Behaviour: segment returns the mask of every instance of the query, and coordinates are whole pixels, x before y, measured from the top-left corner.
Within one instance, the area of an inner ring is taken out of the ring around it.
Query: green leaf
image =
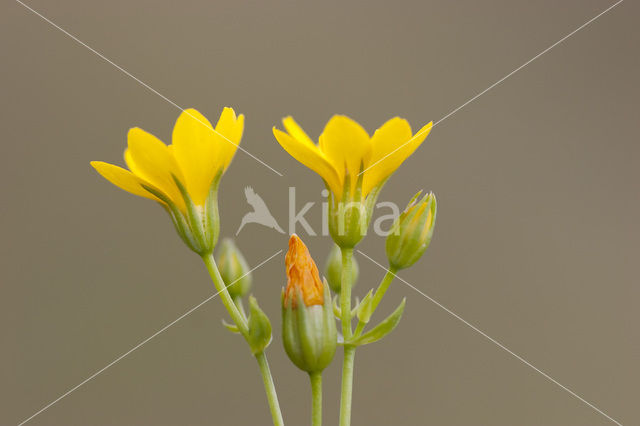
[[[396,310],[384,320],[372,329],[353,341],[348,343],[358,346],[373,343],[381,339],[391,332],[398,324],[402,316],[404,310],[406,299],[403,300]]]
[[[227,323],[223,318],[222,322],[223,326],[233,333],[240,333],[239,329],[236,325]]]
[[[248,324],[248,332],[245,337],[254,355],[261,353],[270,343],[272,339],[272,328],[269,320],[265,313],[259,308],[256,298],[252,296],[249,297],[250,313]]]
[[[357,306],[356,311],[357,316],[359,320],[365,323],[368,323],[370,319],[373,312],[372,308],[373,290],[372,288]]]
[[[338,295],[334,295],[333,300],[333,311],[336,318],[341,318],[341,310],[339,304]]]

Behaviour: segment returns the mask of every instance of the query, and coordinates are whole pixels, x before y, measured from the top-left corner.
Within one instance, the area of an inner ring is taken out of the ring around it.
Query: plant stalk
[[[202,256],[204,262],[221,299],[231,318],[243,336],[246,336],[248,332],[248,322],[244,314],[240,310],[230,295],[217,267],[213,254],[209,253]],[[263,351],[255,355],[260,368],[270,409],[272,415],[274,426],[283,426],[284,424],[273,380],[270,371],[266,356]]]
[[[352,394],[354,364],[354,360],[356,347],[351,345],[344,345],[344,355],[342,375],[341,401],[340,412],[340,426],[349,426],[351,418]]]
[[[351,279],[351,275],[353,248],[341,248],[342,260],[341,289],[340,298],[342,331],[344,342],[344,356],[342,374],[341,403],[340,410],[340,426],[349,426],[351,416],[352,390],[355,350],[357,348],[346,343],[352,338],[351,317],[351,290],[352,286]]]
[[[312,426],[322,426],[322,373],[320,372],[309,373],[312,393]]]
[[[271,413],[274,426],[284,426],[283,418],[281,412],[275,387],[266,356],[263,351],[255,356],[259,365]]]

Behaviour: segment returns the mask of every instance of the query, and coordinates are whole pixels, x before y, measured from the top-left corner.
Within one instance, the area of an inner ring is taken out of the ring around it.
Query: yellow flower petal
[[[173,176],[174,176],[184,183],[184,179],[172,153],[164,143],[151,134],[139,128],[131,128],[128,134],[128,148],[125,153],[125,160],[133,173],[162,191],[163,193],[167,194],[172,201],[177,204],[180,209],[184,211],[184,201],[178,188],[174,181]]]
[[[313,141],[295,121],[291,116],[283,118],[283,124],[285,128],[289,135],[298,141],[305,144],[312,146],[317,146]]]
[[[371,144],[369,136],[365,130],[355,121],[345,116],[336,115],[329,120],[320,138],[320,148],[325,154],[331,163],[338,172],[341,179],[341,183],[344,182],[345,167],[351,177],[352,187],[355,188],[357,177],[361,170],[361,164],[367,161],[371,153]]]
[[[420,145],[428,135],[432,127],[432,122],[426,125],[412,137],[409,123],[403,119],[395,117],[383,124],[375,133],[372,138],[372,154],[368,163],[370,168],[364,174],[363,189],[363,193],[366,194],[374,187],[394,172]]]
[[[207,196],[212,182],[218,171],[224,167],[224,159],[220,157],[221,146],[219,142],[219,136],[215,136],[212,125],[204,116],[194,109],[187,109],[182,112],[174,126],[172,138],[173,151],[177,162],[184,175],[186,187],[195,204],[203,206]],[[223,141],[226,145],[229,141]]]
[[[244,115],[241,115],[236,118],[235,111],[231,108],[225,106],[215,128],[218,133],[213,134],[214,139],[219,139],[214,142],[220,145],[220,159],[223,163],[226,170],[234,156],[242,137],[244,126]]]
[[[144,184],[153,187],[151,184],[136,176],[128,170],[111,164],[100,161],[92,161],[90,164],[97,172],[111,183],[124,190],[133,194],[154,200],[159,201],[159,199],[144,189],[141,185]]]
[[[342,187],[336,171],[331,164],[317,146],[312,143],[311,144],[303,143],[288,134],[281,131],[274,127],[273,130],[274,135],[282,147],[293,157],[298,161],[318,174],[326,181],[329,187],[338,197],[341,196]]]

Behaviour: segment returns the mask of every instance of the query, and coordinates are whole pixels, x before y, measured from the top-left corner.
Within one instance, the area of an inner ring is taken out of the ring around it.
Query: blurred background
[[[639,5],[628,0],[438,125],[424,143],[387,184],[379,199],[404,205],[418,189],[433,190],[439,198],[438,222],[433,243],[421,261],[401,276],[625,425],[640,424],[637,406],[640,371],[638,263],[640,150],[638,143]],[[288,188],[295,185],[298,206],[316,201],[306,219],[319,230],[322,181],[278,147],[270,128],[290,113],[316,138],[333,113],[348,114],[371,132],[391,116],[407,117],[415,129],[439,119],[611,5],[611,1],[401,1],[309,2],[113,1],[105,2],[28,0],[27,4],[179,105],[196,108],[214,121],[224,106],[231,106],[248,117],[242,147],[283,173],[282,178],[240,151],[221,184],[222,236],[232,236],[249,208],[242,189],[251,184],[284,228],[288,219]],[[2,153],[0,157],[0,339],[0,425],[17,424],[215,292],[201,261],[182,244],[165,213],[156,204],[124,193],[97,175],[89,166],[90,159],[121,164],[128,128],[138,125],[168,142],[179,110],[73,40],[18,3],[9,1],[0,6]],[[357,352],[353,425],[607,425],[611,422],[399,281],[394,283],[379,312],[379,319],[407,296],[407,309],[399,328],[388,338]],[[270,418],[258,370],[244,342],[220,326],[226,311],[215,298],[32,420],[32,425],[269,425]],[[268,352],[287,425],[307,425],[310,412],[307,377],[288,361],[277,333]],[[278,256],[255,272],[253,291],[278,331],[284,256]],[[236,241],[254,266],[286,246],[287,236],[258,225],[247,225]],[[337,424],[340,357],[325,373],[325,424]],[[362,296],[382,278],[384,271],[360,255],[361,277],[354,294]],[[330,239],[298,230],[320,265],[330,249]],[[384,265],[384,239],[370,234],[359,248]]]

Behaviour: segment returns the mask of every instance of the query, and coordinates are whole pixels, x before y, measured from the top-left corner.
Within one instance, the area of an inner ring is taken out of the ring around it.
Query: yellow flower
[[[194,109],[183,110],[173,129],[172,144],[168,146],[151,134],[139,128],[132,128],[128,134],[128,147],[125,151],[124,158],[129,170],[100,161],[94,161],[90,164],[106,179],[120,188],[136,195],[156,200],[166,208],[181,238],[192,250],[201,255],[210,254],[215,246],[219,233],[219,217],[217,199],[217,191],[220,178],[231,162],[242,136],[244,125],[244,115],[237,116],[232,108],[224,108],[215,128],[204,116]]]
[[[168,146],[153,135],[139,128],[132,128],[128,133],[128,147],[125,151],[124,158],[129,170],[100,161],[94,161],[90,164],[106,179],[120,188],[133,194],[168,204],[164,201],[144,187],[146,187],[174,203],[182,213],[186,211],[185,201],[176,180],[180,182],[196,206],[203,206],[210,192],[212,183],[218,174],[225,171],[231,162],[242,136],[244,125],[244,117],[241,113],[237,118],[233,109],[225,107],[214,129],[211,124],[204,116],[194,109],[184,110],[177,120],[173,130],[172,144]]]
[[[410,125],[406,120],[396,117],[389,120],[376,130],[372,137],[355,121],[345,116],[337,115],[330,118],[316,145],[292,117],[283,118],[283,123],[286,133],[274,127],[273,132],[280,145],[297,160],[320,175],[338,200],[342,197],[346,177],[349,175],[350,193],[354,195],[359,175],[363,171],[361,193],[362,198],[382,183],[420,146],[432,128],[432,122],[425,126],[413,136]]]

